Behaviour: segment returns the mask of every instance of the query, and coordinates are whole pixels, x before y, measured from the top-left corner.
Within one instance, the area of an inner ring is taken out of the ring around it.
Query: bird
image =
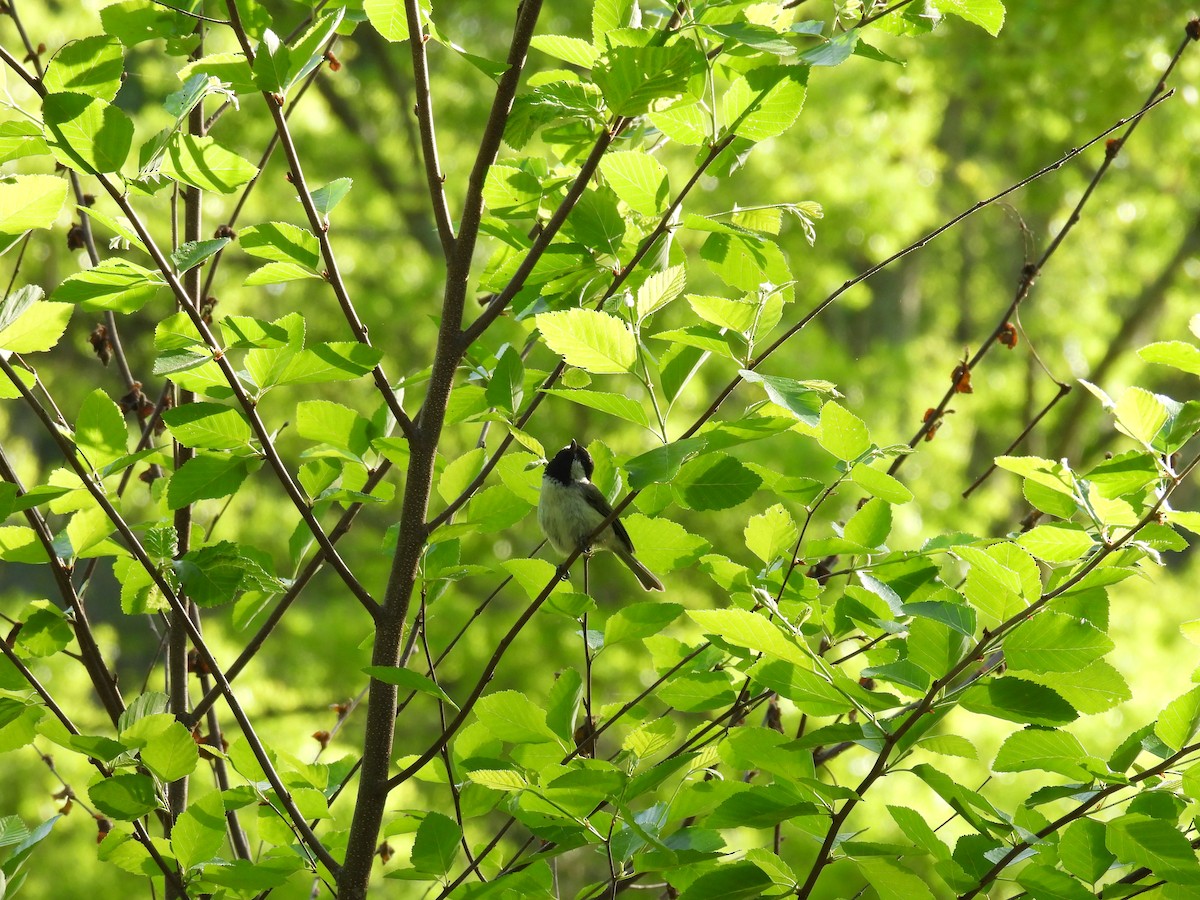
[[[615,519],[593,538],[592,533],[613,512],[613,508],[598,488],[589,480],[594,470],[594,463],[588,451],[573,439],[570,444],[558,452],[546,465],[539,497],[538,512],[539,525],[550,543],[559,552],[568,555],[578,550],[588,555],[596,548],[612,551],[634,574],[646,591],[665,591],[663,583],[635,557],[633,544],[628,532],[619,519]]]

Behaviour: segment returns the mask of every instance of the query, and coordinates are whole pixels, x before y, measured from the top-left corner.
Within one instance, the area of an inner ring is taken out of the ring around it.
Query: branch
[[[262,94],[274,122],[276,133],[287,157],[291,179],[309,221],[311,231],[317,239],[325,266],[324,276],[331,285],[347,322],[357,341],[368,347],[372,346],[367,331],[350,297],[341,273],[328,236],[329,224],[317,209],[305,179],[298,153],[289,130],[281,99],[265,90]],[[388,379],[381,366],[377,364],[371,371],[377,387],[405,436],[412,440],[412,422],[392,390]],[[252,65],[255,57],[234,0],[226,0],[232,26],[248,62]]]
[[[989,336],[970,360],[963,364],[968,372],[972,371],[998,341],[1007,324],[1013,317],[1032,289],[1034,281],[1080,219],[1082,209],[1089,200],[1114,160],[1140,123],[1145,113],[1173,95],[1174,91],[1166,91],[1165,82],[1192,41],[1190,34],[1186,34],[1144,103],[1137,113],[1121,121],[1074,152],[1081,151],[1126,123],[1128,127],[1120,137],[1107,143],[1105,157],[1086,187],[1068,218],[1055,235],[1037,262],[1025,266],[1013,300]],[[952,384],[932,413],[927,415],[921,427],[909,442],[909,447],[915,447],[938,422],[957,392],[957,384]],[[901,454],[889,468],[888,473],[894,475],[903,464],[906,456]]]
[[[404,0],[415,82],[415,100],[414,109],[418,122],[421,151],[435,222],[445,261],[449,263],[455,252],[455,236],[444,188],[445,176],[441,170],[436,139],[427,57],[425,49],[427,39],[421,18],[418,0]]]
[[[36,507],[29,507],[23,513],[47,555],[52,573],[64,603],[72,610],[74,618],[72,624],[80,649],[80,658],[103,706],[114,726],[125,709],[125,705],[115,679],[105,663],[88,619],[85,607],[72,582],[70,570],[57,553],[52,535],[43,515]],[[0,445],[0,477],[17,487],[18,496],[24,496],[25,489]]]
[[[0,368],[41,422],[59,449],[64,458],[121,536],[130,552],[147,573],[175,611],[184,611],[184,606],[174,589],[150,559],[134,532],[112,504],[95,474],[80,462],[74,446],[63,431],[58,428],[47,412],[21,380],[7,359],[0,355]],[[340,868],[307,824],[279,776],[266,750],[202,636],[189,617],[184,616],[183,621],[195,648],[217,682],[255,757],[300,832],[303,840],[326,867],[335,873]]]
[[[28,683],[69,733],[78,737],[81,733],[48,691],[4,640],[0,639],[0,651]],[[159,852],[140,821],[134,820],[132,824],[135,832],[135,838],[147,851],[172,887],[181,892],[186,891],[177,872]],[[113,774],[97,759],[88,756],[88,760],[106,779]]]
[[[946,674],[934,681],[922,698],[915,704],[896,728],[887,735],[872,767],[855,788],[855,798],[846,800],[833,816],[825,838],[805,881],[795,893],[802,900],[810,895],[821,872],[831,860],[831,855],[842,827],[852,811],[863,799],[866,792],[885,772],[892,752],[903,737],[932,707],[938,695],[974,663],[999,646],[1003,638],[1018,625],[1035,615],[1051,601],[1072,588],[1110,556],[1136,536],[1144,527],[1157,519],[1160,511],[1174,490],[1200,463],[1200,455],[1196,455],[1178,474],[1168,478],[1168,485],[1139,521],[1120,538],[1104,546],[1059,585],[979,639]]]

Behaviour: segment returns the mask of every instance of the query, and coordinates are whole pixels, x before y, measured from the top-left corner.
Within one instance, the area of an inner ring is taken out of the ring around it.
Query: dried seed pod
[[[1011,322],[1005,322],[998,335],[998,341],[1009,349],[1014,349],[1017,345],[1019,341],[1017,329],[1015,325]]]
[[[111,360],[113,349],[107,327],[103,324],[97,324],[89,335],[88,340],[92,347],[94,352],[103,365],[107,366]]]

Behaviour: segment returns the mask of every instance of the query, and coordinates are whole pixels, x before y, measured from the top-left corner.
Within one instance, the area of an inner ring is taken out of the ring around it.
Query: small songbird
[[[664,591],[663,583],[635,557],[633,545],[628,532],[619,520],[615,520],[587,544],[592,533],[614,510],[599,489],[589,480],[594,470],[594,462],[586,449],[573,440],[570,445],[559,451],[546,466],[539,498],[538,515],[539,524],[551,544],[559,553],[568,554],[580,549],[587,553],[597,548],[613,551],[635,575],[645,590]]]

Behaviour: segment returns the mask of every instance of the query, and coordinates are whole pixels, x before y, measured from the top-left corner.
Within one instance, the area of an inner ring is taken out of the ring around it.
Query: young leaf
[[[1004,23],[1005,15],[1005,8],[1001,0],[939,0],[938,11],[944,14],[952,14],[983,28],[994,37],[998,35]]]
[[[115,312],[130,313],[137,311],[155,296],[164,281],[154,272],[121,258],[111,258],[90,269],[70,276],[62,282],[53,295],[55,300],[79,305],[88,310],[111,310]]]
[[[621,151],[604,155],[600,164],[601,172],[618,197],[637,213],[649,216],[658,215],[665,211],[670,198],[670,191],[667,169],[656,159],[643,151]]]
[[[684,465],[671,483],[676,495],[684,505],[695,510],[716,510],[732,508],[750,498],[762,483],[762,479],[733,457],[719,453],[704,455]]]
[[[649,420],[642,405],[624,394],[587,390],[545,389],[541,392],[551,396],[559,397],[589,408],[626,420],[645,428],[650,428]]]
[[[225,247],[231,239],[226,237],[209,240],[187,242],[181,245],[171,254],[170,261],[177,274],[182,274],[198,265]]]
[[[112,101],[120,88],[124,68],[123,49],[116,39],[107,35],[96,35],[67,43],[54,55],[47,67],[43,82],[45,88],[49,93],[68,92],[82,94],[106,101]]]
[[[131,148],[134,131],[133,122],[123,111],[103,100],[78,93],[51,93],[43,100],[43,118],[52,152],[63,165],[87,174],[119,172]]]
[[[162,414],[162,418],[174,438],[187,447],[220,450],[244,448],[250,444],[253,434],[251,427],[240,410],[212,402],[194,402],[166,410]]]
[[[252,179],[258,172],[257,167],[240,156],[224,148],[211,137],[199,137],[184,133],[174,135],[168,147],[160,171],[166,177],[204,190],[220,193],[231,193]]]
[[[443,876],[452,868],[459,852],[462,833],[455,821],[440,813],[431,811],[427,813],[417,831],[411,854],[411,861],[416,871],[431,875]]]
[[[828,402],[821,409],[818,441],[823,448],[839,459],[849,461],[859,458],[870,448],[871,442],[868,430],[863,421],[834,402]]]
[[[564,357],[567,363],[594,374],[620,374],[630,371],[637,358],[636,340],[626,324],[619,319],[599,311],[584,309],[574,309],[565,311],[540,314],[534,318],[538,328],[550,349]]]
[[[347,195],[353,184],[352,178],[342,177],[312,191],[311,197],[314,205],[321,216],[326,217],[341,201]]]
[[[29,230],[51,228],[56,221],[65,203],[69,186],[65,178],[49,175],[18,175],[10,181],[0,181],[0,242],[7,236],[18,236]]]

